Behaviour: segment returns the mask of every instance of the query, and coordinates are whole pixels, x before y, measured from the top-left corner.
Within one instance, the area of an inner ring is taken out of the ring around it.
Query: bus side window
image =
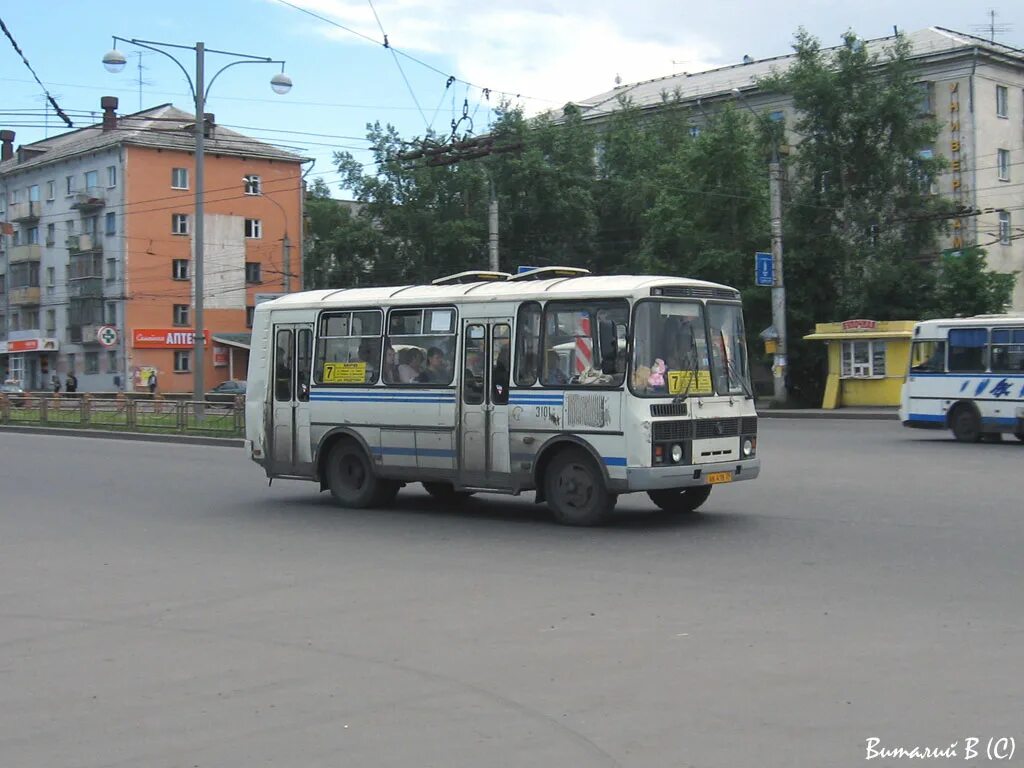
[[[528,302],[519,307],[516,330],[516,347],[515,382],[518,386],[529,387],[536,383],[539,366],[541,308],[538,302]]]
[[[508,403],[509,395],[511,330],[507,322],[493,325],[492,332],[492,359],[491,380],[492,384],[491,403],[499,405],[504,405]]]
[[[279,330],[276,335],[274,389],[276,401],[290,402],[292,398],[292,384],[293,354],[294,348],[291,330]]]
[[[966,329],[951,329],[948,334],[949,348],[949,372],[985,372],[987,364],[988,331],[983,328],[970,328]]]
[[[484,381],[486,354],[486,336],[484,326],[480,325],[468,325],[465,332],[464,347],[463,400],[468,405],[479,405],[483,403],[484,397]]]
[[[297,400],[303,402],[309,401],[312,354],[312,331],[308,329],[301,329],[298,333],[297,380]]]

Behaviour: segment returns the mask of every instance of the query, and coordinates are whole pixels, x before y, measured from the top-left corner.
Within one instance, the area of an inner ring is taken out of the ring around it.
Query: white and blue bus
[[[246,435],[251,456],[272,477],[316,480],[346,507],[386,505],[405,483],[420,482],[432,496],[454,502],[476,492],[517,494],[535,489],[538,502],[546,500],[560,523],[595,524],[609,515],[619,494],[642,491],[665,510],[693,511],[707,499],[713,486],[758,477],[757,422],[749,376],[740,294],[727,286],[682,278],[641,276],[590,276],[584,269],[544,268],[514,276],[503,273],[462,273],[425,285],[314,291],[288,295],[255,307],[246,402]]]
[[[999,440],[1005,432],[1024,440],[1024,315],[982,315],[965,318],[928,320],[915,325],[908,376],[902,388],[900,418],[905,426],[916,428],[950,429],[959,441]]]

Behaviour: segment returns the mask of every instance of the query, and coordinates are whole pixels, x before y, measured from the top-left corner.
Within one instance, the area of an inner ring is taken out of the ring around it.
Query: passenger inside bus
[[[416,381],[421,383],[448,384],[451,382],[451,372],[447,362],[446,356],[443,350],[436,346],[430,347],[427,353],[427,366],[417,378]]]
[[[399,377],[396,353],[394,347],[389,344],[385,350],[384,362],[382,374],[385,382],[390,383],[398,382]]]
[[[569,384],[569,377],[562,368],[560,358],[558,354],[555,350],[548,350],[545,357],[545,367],[542,379],[543,384],[551,386],[557,386]]]
[[[380,339],[364,339],[360,344],[358,353],[359,361],[365,364],[365,374],[364,379],[365,383],[375,383],[377,379],[378,370],[380,358]]]
[[[501,405],[507,404],[509,396],[510,364],[510,352],[507,344],[502,344],[498,349],[494,365],[492,369],[492,402]]]
[[[399,383],[415,383],[423,371],[424,355],[420,349],[415,347],[408,347],[400,352],[398,356],[399,366],[398,364]]]

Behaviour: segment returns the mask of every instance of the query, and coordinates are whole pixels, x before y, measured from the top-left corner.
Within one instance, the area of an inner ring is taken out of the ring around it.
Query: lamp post
[[[779,155],[779,143],[771,127],[764,116],[755,112],[739,88],[733,88],[732,92],[744,106],[766,129],[770,141],[771,151],[769,163],[770,224],[773,271],[772,298],[772,323],[777,335],[777,345],[773,362],[773,399],[776,404],[784,404],[788,398],[786,383],[786,370],[788,363],[787,351],[786,298],[783,267],[782,198],[783,173]]]
[[[280,64],[283,70],[272,77],[270,82],[273,92],[284,95],[292,88],[292,81],[283,71],[285,61],[207,48],[202,41],[190,46],[136,39],[127,39],[113,36],[114,47],[103,56],[102,63],[107,70],[114,73],[122,71],[126,64],[126,58],[116,47],[118,41],[144,48],[161,54],[172,60],[184,74],[194,98],[195,120],[195,191],[193,241],[194,253],[194,291],[195,315],[193,324],[194,338],[194,375],[193,398],[199,404],[205,396],[204,312],[204,170],[205,108],[208,92],[219,75],[232,66],[243,64]],[[227,56],[237,59],[220,68],[206,84],[205,75],[205,53]],[[170,48],[193,51],[195,55],[194,80],[180,60],[161,48]]]

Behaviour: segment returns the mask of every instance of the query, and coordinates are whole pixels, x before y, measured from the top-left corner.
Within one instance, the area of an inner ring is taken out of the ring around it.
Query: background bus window
[[[986,352],[988,334],[986,329],[951,329],[948,336],[949,346],[949,372],[985,372],[987,367]]]
[[[946,346],[944,341],[930,340],[923,340],[913,342],[911,357],[911,373],[923,373],[932,372],[937,373],[945,371],[945,352]]]
[[[625,358],[615,360],[614,373],[604,373],[597,337],[598,325],[603,322],[612,328],[620,325],[624,332],[628,324],[628,304],[602,304],[594,302],[587,305],[550,303],[545,307],[544,332],[544,354],[541,381],[546,386],[621,386],[624,379]]]
[[[539,304],[535,302],[529,302],[521,306],[518,313],[516,333],[516,348],[515,383],[519,386],[530,387],[536,382],[538,373],[539,363],[541,316],[541,309]]]
[[[1024,372],[1024,329],[993,329],[992,334],[992,363],[991,367],[993,372],[1012,373],[1019,373]]]
[[[372,384],[377,381],[381,365],[382,330],[383,314],[380,310],[361,310],[361,311],[333,313],[321,316],[316,361],[313,373],[315,384],[354,385]]]
[[[278,330],[276,337],[275,366],[275,401],[290,402],[292,398],[292,385],[293,353],[294,349],[291,330]]]

